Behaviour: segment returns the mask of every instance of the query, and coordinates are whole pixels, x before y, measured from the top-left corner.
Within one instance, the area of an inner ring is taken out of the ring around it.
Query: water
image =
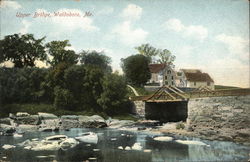
[[[201,141],[211,146],[187,145],[180,144],[173,141],[169,142],[154,141],[152,137],[159,136],[159,134],[155,134],[142,132],[132,132],[109,129],[71,129],[70,131],[50,132],[33,132],[27,133],[21,138],[16,139],[11,136],[0,136],[0,141],[1,145],[0,152],[0,160],[9,161],[54,161],[52,160],[61,161],[86,161],[123,162],[148,162],[152,161],[156,162],[169,161],[241,161],[246,161],[249,159],[250,147],[248,147],[229,142],[211,141],[203,140]],[[80,144],[73,148],[65,151],[61,150],[55,151],[36,151],[26,150],[21,147],[17,147],[13,149],[5,150],[1,148],[3,144],[14,144],[20,143],[27,139],[37,138],[42,139],[45,137],[58,134],[64,134],[70,137],[74,137],[81,133],[88,131],[92,131],[98,133],[99,140],[97,144],[80,143]],[[143,148],[141,151],[137,150],[121,150],[117,148],[120,146],[124,148],[127,146],[133,147],[134,143],[141,143]],[[144,152],[145,149],[150,149],[152,152]]]

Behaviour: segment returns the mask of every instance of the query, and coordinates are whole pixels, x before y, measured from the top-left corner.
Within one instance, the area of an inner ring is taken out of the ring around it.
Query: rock
[[[23,124],[34,125],[38,125],[39,123],[39,119],[38,115],[28,115],[30,116],[16,117],[16,120],[15,120],[17,124]]]
[[[135,124],[135,122],[130,120],[124,120],[112,119],[108,126],[111,128],[119,128],[127,126],[131,126],[131,125]]]
[[[15,127],[14,127],[10,125],[4,124],[0,124],[0,131],[2,135],[13,135],[14,131],[15,133],[16,131]]]
[[[10,113],[9,114],[9,118],[11,119],[15,119],[16,117],[14,114]]]
[[[88,132],[80,134],[77,138],[76,136],[75,139],[79,140],[79,141],[88,143],[92,143],[96,144],[98,141],[98,137],[96,133],[92,132]]]
[[[176,140],[177,143],[188,145],[197,145],[210,146],[208,145],[207,144],[200,141],[184,140]]]
[[[39,112],[38,115],[41,120],[48,120],[53,119],[57,119],[59,118],[55,115],[50,113],[47,113]]]
[[[49,119],[41,120],[41,124],[39,126],[39,131],[58,131],[60,126],[59,122],[60,124],[60,122],[58,118],[54,119]]]
[[[11,125],[11,119],[9,118],[1,118],[0,120],[0,124],[4,124]]]
[[[35,140],[29,141],[31,140],[27,140],[17,145],[25,148],[23,149],[27,149],[35,151],[50,150],[59,150],[60,148],[64,150],[75,147],[75,146],[80,143],[73,138],[68,138],[67,136],[63,135],[57,135],[53,136],[47,137],[40,141]]]
[[[25,117],[31,115],[26,112],[17,112],[16,115],[16,117]]]
[[[80,126],[79,121],[79,116],[73,115],[64,115],[66,116],[61,116],[60,124],[60,128],[63,129],[78,128]]]
[[[132,147],[131,146],[132,150],[142,150],[142,148],[141,143],[135,143]]]
[[[8,149],[15,148],[17,146],[6,144],[1,147],[6,150]]]
[[[174,140],[173,139],[173,137],[163,136],[158,137],[152,138],[157,141],[162,141],[166,142]]]
[[[237,130],[237,134],[241,137],[250,137],[250,129],[239,129],[241,130]]]
[[[18,126],[16,129],[22,132],[26,132],[29,131],[27,132],[37,131],[38,130],[38,126],[36,125],[21,124],[19,125]]]
[[[127,146],[126,145],[125,150],[131,150],[131,147]]]
[[[102,128],[107,127],[107,124],[103,118],[97,115],[92,115],[94,116],[79,116],[79,123],[80,127],[91,128]]]

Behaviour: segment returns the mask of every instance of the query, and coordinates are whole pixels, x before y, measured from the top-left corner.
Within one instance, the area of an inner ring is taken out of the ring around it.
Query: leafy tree
[[[56,108],[68,109],[69,110],[74,110],[75,101],[74,97],[70,91],[66,89],[64,89],[58,86],[56,86],[55,89],[54,94],[55,92],[54,96],[55,94],[54,104]]]
[[[155,63],[166,64],[172,66],[173,64],[174,59],[175,61],[175,56],[173,56],[169,50],[165,49],[157,49],[149,44],[143,44],[140,46],[134,48],[139,51],[138,52],[138,53],[143,55],[149,58],[150,59],[150,63]]]
[[[51,60],[48,60],[48,63],[54,67],[60,63],[65,63],[71,65],[76,64],[78,61],[78,55],[74,52],[76,51],[71,50],[67,50],[66,48],[71,46],[68,40],[63,40],[65,41],[53,41],[49,43],[46,44],[46,47],[48,50],[49,55],[53,56]]]
[[[173,61],[175,60],[175,56],[173,56],[169,50],[165,49],[164,50],[160,50],[159,55],[158,55],[160,59],[158,59],[158,63],[164,64],[168,65],[173,66]]]
[[[138,86],[144,85],[150,78],[151,77],[148,65],[149,65],[149,61],[150,62],[148,58],[142,55],[133,55],[121,60],[122,61],[122,68],[126,78],[128,82]]]
[[[102,91],[103,93],[102,84],[102,80],[104,76],[104,71],[97,66],[93,65],[85,65],[86,74],[85,75],[83,84],[84,88],[84,92],[82,96],[83,98],[84,105],[89,108],[94,109],[94,111],[102,111],[101,107],[98,105],[97,100],[99,98],[100,98]]]
[[[124,108],[128,108],[129,107],[125,107],[127,102],[128,102],[127,92],[127,88],[125,80],[123,77],[116,74],[109,74],[105,76],[102,82],[102,87],[103,91],[100,98],[98,99],[98,103],[108,115],[113,115],[118,114],[122,112],[124,112]]]
[[[159,50],[149,44],[143,44],[140,46],[134,48],[138,51],[138,53],[145,56],[149,58],[151,64],[152,61],[153,63],[154,61],[154,57],[158,55],[159,54]]]
[[[0,58],[0,62],[9,61],[13,62],[15,67],[21,68],[26,67],[31,67],[35,66],[35,62],[36,60],[40,60],[42,61],[46,60],[46,56],[45,49],[42,43],[45,38],[46,37],[44,37],[40,39],[35,39],[33,35],[31,34],[19,35],[21,34],[12,34],[14,35],[9,35],[4,38],[5,39],[0,40],[0,51],[1,55]]]
[[[102,70],[103,68],[105,72],[107,72],[111,73],[112,71],[112,69],[110,65],[111,61],[111,58],[107,56],[102,52],[92,51],[82,51],[80,54],[80,62],[86,65],[94,65],[100,67]]]

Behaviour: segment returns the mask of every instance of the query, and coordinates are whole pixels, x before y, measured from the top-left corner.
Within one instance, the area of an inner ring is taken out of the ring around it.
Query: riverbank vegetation
[[[0,67],[0,112],[2,116],[19,111],[24,111],[33,114],[40,112],[48,112],[60,115],[71,114],[84,115],[99,114],[103,116],[112,116],[130,113],[130,103],[128,97],[126,82],[123,76],[113,73],[110,65],[111,60],[104,52],[90,51],[83,51],[77,54],[73,50],[69,50],[70,45],[68,41],[52,41],[46,44],[43,43],[45,38],[37,39],[31,34],[20,35],[20,34],[8,35],[0,41],[2,56],[1,54],[0,63],[10,61],[15,65],[12,68]],[[37,59],[49,65],[45,68],[41,68],[35,67]]]

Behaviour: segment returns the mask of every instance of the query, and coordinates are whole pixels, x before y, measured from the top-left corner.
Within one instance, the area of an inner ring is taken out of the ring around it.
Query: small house
[[[196,69],[181,69],[180,71],[176,73],[176,86],[181,87],[197,88],[202,87],[207,87],[213,90],[214,90],[214,82],[213,80],[208,73],[204,73],[200,71],[202,70]]]
[[[165,64],[150,64],[149,67],[151,75],[151,79],[149,81],[147,85],[157,86],[161,86],[165,85],[170,86],[170,85],[175,86],[175,82],[176,76],[175,71],[169,66]]]

